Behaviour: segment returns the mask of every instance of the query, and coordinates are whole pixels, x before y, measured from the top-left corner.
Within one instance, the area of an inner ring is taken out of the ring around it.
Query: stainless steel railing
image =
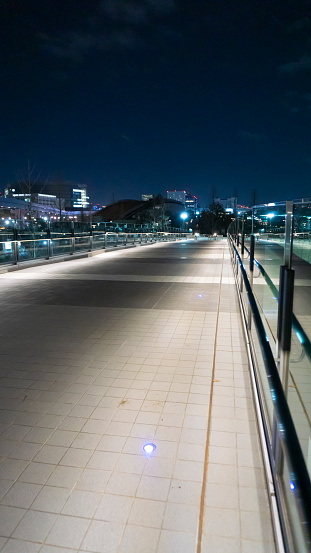
[[[261,437],[264,456],[272,510],[276,515],[274,519],[276,532],[279,536],[279,551],[283,550],[287,553],[306,553],[311,551],[311,483],[303,450],[301,436],[298,432],[287,399],[287,391],[270,346],[270,331],[264,324],[260,307],[257,303],[252,288],[252,275],[254,260],[251,254],[249,277],[238,249],[231,235],[228,235],[234,272],[240,303],[250,361],[254,394],[259,424],[262,429]],[[291,320],[284,322],[291,332]]]

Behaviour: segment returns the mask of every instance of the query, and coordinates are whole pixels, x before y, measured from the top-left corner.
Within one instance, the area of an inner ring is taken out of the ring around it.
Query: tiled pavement
[[[271,521],[250,387],[247,360],[226,241],[160,244],[101,255],[92,258],[27,269],[0,276],[1,389],[0,494],[0,552],[8,553],[274,553]],[[148,441],[157,445],[154,454],[148,458],[141,449]]]

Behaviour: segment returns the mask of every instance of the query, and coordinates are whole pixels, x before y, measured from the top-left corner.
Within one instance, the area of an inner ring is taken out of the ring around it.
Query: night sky
[[[198,197],[202,206],[210,204],[212,188],[221,197],[231,196],[237,190],[239,203],[250,204],[253,188],[260,203],[311,196],[311,0],[52,0],[2,0],[0,9],[1,31],[1,187],[16,179],[16,174],[26,166],[29,158],[44,178],[60,174],[66,179],[88,184],[92,203],[110,204],[113,199],[139,198],[142,193],[166,194],[167,189],[186,189]]]

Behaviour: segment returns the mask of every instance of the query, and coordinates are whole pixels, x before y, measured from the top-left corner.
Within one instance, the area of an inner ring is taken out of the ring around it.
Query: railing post
[[[18,264],[18,230],[15,226],[13,229],[13,243],[12,241],[13,249],[13,264],[16,265]]]
[[[281,350],[280,355],[280,376],[283,386],[285,396],[287,397],[288,387],[289,361],[290,357],[291,343],[292,323],[293,307],[294,285],[295,271],[292,269],[284,268],[283,274],[284,278],[283,289],[282,322],[280,341]]]
[[[46,259],[49,259],[51,256],[51,232],[49,227],[48,227],[46,232],[47,236],[47,255]]]
[[[287,201],[286,204],[285,230],[284,258],[284,265],[290,269],[292,265],[292,258],[293,236],[293,201]]]
[[[93,249],[93,229],[91,224],[90,227],[90,250],[88,251],[92,251]]]
[[[75,236],[74,223],[75,222],[71,221],[71,255],[73,255],[75,251]]]
[[[242,260],[244,256],[245,240],[245,234],[244,229],[241,236],[241,254]]]
[[[249,278],[251,288],[253,291],[253,282],[254,262],[254,258],[255,240],[254,235],[251,235],[250,240],[250,257],[249,261],[250,279]],[[252,319],[252,315],[250,303],[248,305],[248,328],[250,331],[251,327]]]

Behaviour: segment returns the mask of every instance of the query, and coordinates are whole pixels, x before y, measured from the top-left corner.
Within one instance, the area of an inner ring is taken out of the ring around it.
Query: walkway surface
[[[226,241],[211,242],[202,240],[151,245],[0,275],[0,343],[1,377],[0,552],[11,553],[274,553],[272,530],[238,305]],[[157,447],[148,458],[142,447],[151,442]]]

